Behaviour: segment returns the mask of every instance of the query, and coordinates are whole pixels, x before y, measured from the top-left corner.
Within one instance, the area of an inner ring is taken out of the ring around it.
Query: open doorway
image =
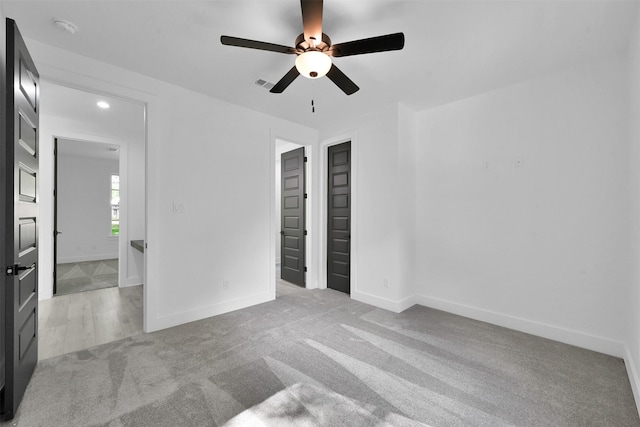
[[[67,86],[44,79],[41,85],[41,139],[43,147],[49,147],[57,160],[52,162],[50,177],[58,179],[49,211],[45,202],[45,215],[50,215],[54,237],[49,248],[44,238],[41,264],[51,263],[51,273],[40,277],[39,344],[39,360],[87,348],[143,333],[145,264],[144,245],[146,222],[146,129],[145,104],[110,95]]]
[[[54,274],[53,295],[57,296],[118,286],[120,218],[120,146],[116,145],[56,138],[54,152],[55,165],[54,190],[55,199],[54,208]]]

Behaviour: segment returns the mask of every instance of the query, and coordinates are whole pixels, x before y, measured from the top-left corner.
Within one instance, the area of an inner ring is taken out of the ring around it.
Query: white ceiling
[[[52,116],[72,120],[82,124],[82,126],[75,126],[77,132],[91,133],[106,139],[129,142],[145,140],[144,106],[141,104],[107,95],[89,92],[65,86],[43,79],[41,83],[40,111],[41,115]],[[102,109],[97,106],[97,101],[105,101],[111,106],[107,109]]]
[[[16,20],[24,36],[257,110],[315,127],[339,117],[366,112],[392,102],[400,102],[415,110],[430,108],[508,85],[546,72],[625,51],[636,18],[637,1],[517,0],[418,1],[392,0],[324,0],[324,31],[336,43],[401,31],[406,34],[405,50],[334,59],[336,65],[361,87],[360,92],[347,97],[326,78],[313,81],[300,77],[282,94],[273,94],[253,83],[260,78],[276,83],[293,65],[294,56],[220,45],[220,35],[227,35],[291,45],[302,30],[299,1],[295,0],[127,1],[99,0],[69,1],[0,0],[5,15]],[[72,36],[57,29],[51,22],[56,17],[75,23],[79,30]],[[311,114],[310,101],[314,98],[317,113]]]

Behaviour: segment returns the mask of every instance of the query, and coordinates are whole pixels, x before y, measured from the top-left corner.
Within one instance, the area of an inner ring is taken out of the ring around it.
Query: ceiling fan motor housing
[[[320,51],[325,52],[329,50],[331,46],[331,39],[324,33],[322,33],[322,40],[319,41],[315,40],[315,46],[313,46],[311,42],[305,40],[304,34],[301,34],[296,38],[295,43],[296,49],[301,53],[312,49]]]

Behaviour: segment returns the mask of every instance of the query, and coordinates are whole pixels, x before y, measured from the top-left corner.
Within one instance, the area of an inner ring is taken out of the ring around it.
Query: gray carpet
[[[278,281],[278,300],[151,334],[145,334],[39,362],[15,421],[18,426],[135,426],[296,425],[365,426],[374,425],[489,426],[640,426],[623,360],[419,306],[398,315],[350,300],[346,295],[330,290],[306,290]]]
[[[57,290],[56,295],[60,295],[94,290],[118,286],[118,259],[108,259],[110,260],[89,261],[74,263],[57,264],[56,268],[57,280]]]

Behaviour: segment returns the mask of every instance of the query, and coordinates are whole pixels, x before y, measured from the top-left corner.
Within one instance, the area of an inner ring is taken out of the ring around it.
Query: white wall
[[[418,114],[401,104],[398,108],[398,179],[399,187],[398,202],[402,205],[398,211],[399,238],[398,253],[399,272],[397,285],[399,286],[398,297],[404,300],[401,308],[405,308],[415,303],[416,285],[416,226],[416,176],[417,170],[415,161],[418,138]]]
[[[418,301],[423,304],[603,352],[621,356],[625,333],[629,271],[628,127],[626,123],[628,112],[625,60],[621,57],[614,56],[506,87],[502,89],[420,113],[417,152],[417,270]]]
[[[626,324],[627,340],[627,351],[625,357],[625,364],[629,374],[637,405],[640,412],[640,10],[636,19],[635,28],[630,41],[629,52],[629,80],[630,110],[629,121],[631,130],[630,135],[630,153],[629,157],[630,177],[630,197],[632,205],[631,214],[631,229],[630,235],[632,239],[631,261],[632,269],[631,288],[627,300],[628,304]]]
[[[353,177],[352,194],[352,263],[355,267],[352,277],[351,298],[395,311],[400,311],[413,305],[413,258],[410,254],[413,246],[406,232],[413,226],[413,167],[407,164],[413,146],[412,113],[407,109],[393,104],[374,113],[346,120],[342,123],[333,123],[321,129],[322,150],[326,150],[326,143],[339,142],[345,139],[352,139],[352,173]],[[322,173],[320,180],[326,182],[326,164],[321,164],[319,168]],[[399,123],[407,127],[400,130]]]
[[[111,175],[118,175],[119,160],[115,159],[104,159],[75,156],[61,153],[59,148],[58,157],[58,184],[57,188],[58,212],[58,230],[63,233],[58,236],[57,255],[59,264],[75,262],[111,259],[118,258],[118,236],[111,236]]]
[[[145,102],[147,106],[148,128],[147,155],[147,205],[145,307],[145,331],[153,331],[266,301],[275,298],[274,187],[274,136],[308,145],[317,142],[318,132],[312,129],[233,105],[125,70],[89,59],[31,40],[26,41],[42,75],[53,79]],[[40,160],[49,162],[46,154]],[[43,225],[43,234],[50,232]]]
[[[170,88],[167,101],[171,106],[169,140],[166,144],[149,146],[158,156],[156,163],[164,171],[174,171],[149,177],[149,183],[155,182],[162,190],[157,207],[163,230],[155,239],[149,238],[151,249],[158,251],[162,275],[157,311],[164,314],[158,320],[168,326],[273,299],[275,295],[273,269],[276,261],[269,256],[274,250],[271,219],[274,211],[270,195],[274,190],[271,168],[274,152],[269,149],[270,127],[279,125],[303,134],[295,140],[315,139],[315,132],[277,119],[177,88]],[[171,210],[172,202],[184,205],[184,213],[174,214]]]

